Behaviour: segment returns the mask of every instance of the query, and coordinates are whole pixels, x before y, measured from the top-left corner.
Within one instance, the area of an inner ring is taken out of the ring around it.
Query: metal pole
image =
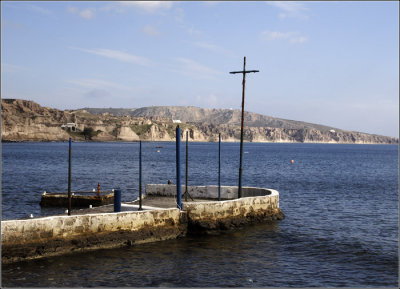
[[[240,154],[239,175],[238,196],[238,198],[241,198],[242,194],[242,168],[243,148],[243,140],[244,120],[244,110],[245,90],[245,79],[246,73],[253,73],[260,72],[257,70],[250,70],[246,71],[245,69],[246,63],[246,57],[244,57],[243,71],[236,71],[230,72],[231,74],[242,73],[243,75],[243,79],[242,86],[243,84],[242,93],[242,103],[241,124],[241,131],[240,150]]]
[[[140,140],[139,145],[139,210],[142,210],[142,144]]]
[[[240,155],[239,174],[238,194],[238,198],[241,198],[242,194],[242,168],[243,148],[243,140],[244,120],[244,111],[245,91],[245,78],[246,74],[245,71],[246,61],[246,57],[244,57],[243,74],[243,83],[242,94],[242,103],[241,122],[241,130],[240,149]]]
[[[218,199],[220,202],[221,198],[221,183],[220,179],[221,167],[221,133],[219,133],[219,146],[218,163]]]
[[[114,212],[121,212],[121,190],[119,189],[114,189]]]
[[[185,200],[187,203],[188,187],[188,131],[186,131],[186,165],[185,170],[186,168],[185,175]]]
[[[71,162],[72,144],[72,138],[69,138],[69,153],[68,170],[68,215],[71,215],[71,200],[72,196],[71,191]]]
[[[179,124],[176,128],[176,180],[177,200],[177,207],[180,209],[182,209],[181,190],[181,182],[180,163],[180,143],[181,139],[180,132]]]

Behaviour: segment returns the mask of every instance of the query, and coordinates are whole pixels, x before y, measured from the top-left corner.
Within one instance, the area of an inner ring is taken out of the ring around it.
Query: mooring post
[[[186,131],[186,159],[185,176],[185,200],[187,203],[188,187],[188,131]]]
[[[142,210],[142,143],[140,139],[139,146],[139,210]]]
[[[68,215],[71,215],[71,200],[72,196],[71,191],[71,162],[72,144],[72,138],[69,138],[69,153],[68,170]]]
[[[177,207],[182,210],[181,187],[181,181],[180,162],[180,147],[181,137],[179,125],[177,125],[176,130],[176,180],[177,200]]]
[[[114,189],[114,212],[121,212],[121,190],[119,189]]]
[[[251,70],[247,71],[245,70],[246,62],[246,57],[244,57],[243,71],[239,71],[229,72],[232,74],[241,73],[243,74],[242,91],[242,101],[241,122],[241,130],[240,149],[240,153],[239,174],[238,194],[238,198],[241,198],[242,194],[242,167],[243,147],[243,141],[244,121],[244,111],[245,91],[245,85],[246,73],[249,73],[254,72],[252,73],[260,72],[257,70]]]
[[[221,165],[221,133],[219,133],[219,146],[218,163],[218,199],[220,202],[221,198],[221,183],[220,179]]]

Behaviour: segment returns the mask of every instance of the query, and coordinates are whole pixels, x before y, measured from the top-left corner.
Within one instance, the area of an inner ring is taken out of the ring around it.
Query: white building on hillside
[[[65,130],[76,131],[76,125],[77,127],[76,123],[69,123],[61,125],[61,128]]]

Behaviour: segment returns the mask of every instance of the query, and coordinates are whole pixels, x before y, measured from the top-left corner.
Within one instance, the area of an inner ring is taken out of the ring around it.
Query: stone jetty
[[[176,185],[168,185],[148,184],[142,200],[142,210],[138,211],[139,199],[133,202],[123,203],[121,212],[113,212],[113,205],[78,210],[74,210],[71,216],[61,215],[21,220],[9,220],[1,222],[2,256],[2,264],[40,258],[107,248],[114,248],[183,237],[189,234],[206,234],[239,227],[249,223],[277,220],[283,219],[284,215],[279,206],[279,194],[276,190],[270,189],[247,187],[242,187],[242,198],[237,199],[237,187],[221,186],[220,200],[218,200],[218,186],[189,186],[187,195],[183,196],[183,210],[178,209],[176,203]],[[182,192],[185,192],[185,186],[182,186]]]

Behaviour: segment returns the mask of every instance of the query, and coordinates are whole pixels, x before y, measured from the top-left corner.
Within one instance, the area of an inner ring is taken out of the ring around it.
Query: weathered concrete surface
[[[194,198],[211,199],[218,199],[218,186],[212,185],[207,186],[188,186],[188,194]],[[170,184],[146,184],[146,195],[171,196],[176,196],[176,185]],[[279,193],[275,190],[262,188],[252,187],[242,187],[242,197],[265,196],[272,194],[273,190],[279,197]],[[238,194],[238,186],[221,186],[221,199],[227,200],[236,199]],[[182,196],[185,191],[185,185],[181,185]]]
[[[187,212],[188,228],[188,233],[209,233],[221,230],[238,227],[250,223],[259,222],[269,220],[280,220],[284,218],[284,214],[279,207],[279,195],[278,191],[270,189],[250,187],[242,187],[242,199],[237,199],[237,194],[238,188],[231,186],[221,186],[221,199],[225,201],[204,201],[204,199],[210,199],[214,200],[218,198],[218,186],[188,186],[188,191],[191,197],[196,198],[203,198],[203,203],[196,200],[193,202],[183,202],[183,210]],[[157,195],[171,198],[172,196],[176,195],[176,185],[152,184],[146,185],[146,196],[151,197]],[[185,185],[180,189],[185,193]]]
[[[160,208],[177,208],[177,203],[176,196],[166,196],[148,195],[148,194],[143,196],[142,203],[143,206],[147,206],[153,208],[153,209]],[[196,198],[192,200],[195,202],[201,202],[210,201],[210,199],[204,199]],[[136,201],[132,203],[138,205],[140,201]],[[189,200],[191,200],[190,197]],[[183,203],[185,203],[184,200]]]
[[[194,198],[213,199],[218,199],[218,186],[188,186],[188,194]],[[152,184],[146,184],[146,195],[171,196],[176,196],[176,185]],[[232,199],[237,198],[237,187],[229,186],[221,186],[221,199]],[[181,185],[182,196],[185,191],[185,185]]]
[[[230,195],[237,195],[237,187],[222,187],[222,191],[227,200],[221,201],[215,201],[219,189],[215,186],[188,187],[189,191],[195,201],[183,202],[183,212],[176,208],[176,185],[147,185],[143,200],[145,205],[151,205],[144,211],[135,211],[116,213],[109,212],[113,206],[107,206],[77,211],[73,210],[73,216],[57,216],[23,220],[1,221],[2,255],[2,263],[7,263],[24,260],[103,248],[111,248],[175,238],[188,234],[205,233],[211,233],[237,227],[252,222],[283,219],[284,215],[279,207],[279,192],[269,189],[243,187],[243,197],[239,199],[232,199]],[[130,206],[136,206],[134,201]]]
[[[184,204],[184,210],[187,211],[188,227],[188,233],[209,233],[218,230],[223,230],[238,227],[249,223],[260,222],[270,220],[280,220],[284,218],[284,214],[279,207],[279,195],[277,191],[271,190],[271,194],[266,196],[244,197],[240,199],[215,202],[190,203],[190,202]]]
[[[66,216],[58,216],[25,220],[1,221],[2,255],[2,263],[6,263],[30,259],[64,254],[79,251],[84,251],[102,248],[110,248],[169,239],[185,236],[187,232],[187,225],[186,214],[182,213],[177,209],[161,209],[150,211],[137,211],[129,212]]]

